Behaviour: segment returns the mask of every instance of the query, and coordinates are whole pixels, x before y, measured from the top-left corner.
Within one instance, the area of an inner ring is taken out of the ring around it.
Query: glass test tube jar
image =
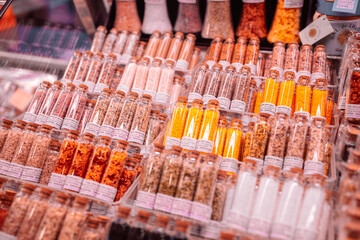
[[[212,68],[213,65],[219,61],[220,56],[222,48],[223,36],[221,35],[218,35],[214,36],[208,49],[205,57],[204,62],[209,65],[209,68]]]
[[[119,201],[125,194],[135,180],[137,175],[137,169],[139,165],[139,163],[138,159],[131,157],[129,157],[124,166],[121,174],[117,191],[114,202],[115,201]]]
[[[4,146],[4,144],[8,136],[9,132],[11,129],[13,123],[14,122],[7,119],[3,119],[1,122],[0,129],[0,154]]]
[[[315,83],[315,85],[312,92],[311,107],[310,115],[313,119],[313,117],[318,117],[326,119],[326,115],[327,97],[328,92],[327,91],[327,84],[326,79],[317,79]]]
[[[142,57],[144,58],[141,58],[138,64],[137,63],[136,73],[134,77],[133,85],[132,86],[131,91],[134,92],[138,93],[140,95],[142,94],[145,87],[147,78],[148,78],[149,66],[150,59],[146,57]]]
[[[103,26],[98,26],[98,28],[96,30],[91,46],[90,51],[94,53],[99,52],[100,52],[102,47],[105,40],[106,35],[107,33],[107,29]]]
[[[173,35],[172,31],[167,31],[162,35],[161,40],[158,47],[155,55],[155,59],[158,59],[162,61],[162,62],[165,61],[168,51],[172,41],[172,37]]]
[[[351,67],[353,68],[352,72],[348,77],[347,84],[346,89],[347,87],[346,99],[345,112],[345,116],[346,120],[350,122],[350,123],[357,124],[360,122],[360,115],[358,110],[360,109],[360,100],[358,94],[359,94],[360,78],[360,59],[358,56],[354,56],[352,60],[352,65]]]
[[[177,100],[180,95],[184,95],[185,88],[184,90],[185,79],[181,77],[177,76],[175,76],[173,80],[173,85],[171,91],[170,97],[170,101],[169,105],[170,107],[175,105]]]
[[[146,34],[152,34],[155,30],[159,30],[160,32],[164,33],[165,31],[172,30],[171,22],[170,21],[167,10],[167,5],[165,0],[155,1],[147,1],[145,0],[145,9],[143,22],[142,31]]]
[[[54,169],[56,164],[59,157],[59,153],[61,145],[60,144],[58,140],[53,139],[50,144],[43,167],[41,175],[39,181],[40,184],[48,185],[51,175]]]
[[[258,59],[260,46],[260,40],[256,37],[252,37],[249,41],[246,50],[245,60],[244,64],[249,67],[250,67],[252,76],[253,75],[257,75],[256,71],[256,67]]]
[[[180,52],[184,37],[184,34],[180,32],[176,32],[174,36],[171,41],[168,51],[167,55],[166,56],[166,60],[171,60],[174,62],[176,62],[178,58]]]
[[[105,54],[107,54],[111,53],[114,44],[116,40],[117,34],[118,33],[116,29],[117,28],[112,28],[109,33],[108,33],[106,37],[103,45],[102,48],[101,52]]]
[[[231,102],[230,110],[242,113],[246,110],[245,109],[247,103],[249,90],[250,86],[251,76],[251,69],[247,66],[243,66],[240,70],[240,74],[235,77],[235,80],[234,93],[232,97]]]
[[[108,54],[104,61],[99,77],[97,80],[95,87],[93,91],[94,94],[100,94],[105,88],[109,88],[110,86],[111,80],[115,70],[116,64],[116,55],[115,55],[111,53],[109,54]]]
[[[85,81],[87,74],[90,68],[92,59],[94,55],[93,52],[89,51],[86,51],[83,55],[80,61],[79,66],[76,72],[73,83],[76,86]]]
[[[325,76],[326,70],[326,58],[327,60],[326,50],[324,45],[317,45],[314,50],[312,62],[312,68],[311,81],[311,85],[314,85],[317,79],[324,79],[327,77]]]
[[[232,65],[236,67],[236,71],[239,71],[243,65],[245,61],[246,50],[247,46],[247,38],[243,37],[239,37],[236,42],[235,46],[234,47],[233,55],[232,59],[231,64]]]
[[[150,38],[147,45],[144,53],[144,57],[146,57],[150,59],[151,62],[154,58],[159,45],[161,41],[161,32],[157,30],[155,31],[154,31],[150,37]]]
[[[112,50],[113,54],[115,54],[117,57],[117,59],[120,59],[120,57],[124,49],[128,35],[128,31],[126,30],[120,30],[118,34]]]
[[[81,117],[81,119],[78,126],[77,130],[79,133],[83,133],[84,129],[85,129],[86,125],[90,120],[93,112],[96,101],[89,99],[86,102],[84,109],[84,111]]]
[[[132,57],[129,62],[125,67],[124,72],[121,79],[119,84],[117,88],[117,90],[124,91],[122,92],[128,93],[132,87],[136,72],[137,68],[137,66],[138,58],[134,57]]]
[[[88,90],[91,94],[93,92],[96,84],[100,75],[103,63],[104,57],[104,56],[101,52],[97,52],[95,56],[92,59],[91,63],[89,67],[89,70],[86,76],[84,83],[87,87],[88,85]]]
[[[148,129],[147,127],[144,143],[144,145],[148,145],[152,144],[160,132],[160,121],[159,116],[160,112],[157,110],[152,109],[150,112],[149,122],[148,125]]]
[[[82,52],[78,50],[74,51],[73,55],[70,60],[68,64],[63,77],[61,80],[62,82],[67,83],[72,82],[74,79],[82,57]]]
[[[185,39],[182,44],[181,50],[180,50],[178,58],[176,62],[175,68],[176,70],[185,71],[188,69],[193,51],[194,50],[196,38],[195,35],[191,34],[187,34]]]
[[[236,68],[233,66],[230,66],[226,67],[225,72],[221,77],[219,89],[219,91],[217,95],[217,99],[219,102],[220,108],[227,109],[231,108],[230,107],[231,101],[234,89],[235,82],[237,79],[235,75]]]
[[[151,99],[155,99],[156,93],[159,83],[162,70],[161,66],[162,62],[160,59],[154,59],[149,69],[147,78],[144,90],[144,92],[142,93],[150,95],[153,98]]]
[[[203,99],[205,106],[211,100],[215,100],[218,94],[219,88],[220,88],[222,73],[222,65],[215,63],[217,64],[214,64],[208,77],[206,85],[204,90]]]
[[[189,97],[189,102],[191,102],[195,99],[197,99],[202,100],[202,99],[206,84],[209,66],[205,63],[201,63],[197,69],[195,71],[192,78],[192,82],[189,87],[189,92],[188,99]]]
[[[26,111],[24,114],[23,118],[22,120],[26,122],[35,122],[38,113],[39,113],[41,106],[42,105],[48,90],[50,88],[51,84],[51,83],[47,81],[43,81],[37,89],[34,94]]]
[[[125,47],[121,57],[120,61],[118,61],[118,64],[124,64],[124,65],[128,64],[130,60],[134,54],[140,38],[140,31],[138,30],[136,30],[131,32],[127,39]]]
[[[173,79],[175,71],[174,70],[174,62],[170,60],[167,60],[164,67],[161,72],[159,83],[156,95],[154,101],[156,103],[158,103],[166,106],[167,105],[169,104],[171,90],[172,88]]]
[[[223,157],[223,152],[224,150],[227,133],[228,123],[225,116],[220,116],[219,118],[218,127],[217,125],[214,141],[214,146],[212,152],[212,153],[217,155],[221,157],[222,155]]]

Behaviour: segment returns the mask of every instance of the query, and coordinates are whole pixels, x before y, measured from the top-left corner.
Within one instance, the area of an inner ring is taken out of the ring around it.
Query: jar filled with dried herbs
[[[215,63],[212,68],[209,74],[206,85],[204,91],[202,101],[203,99],[205,106],[211,100],[215,100],[218,94],[219,88],[220,88],[222,73],[222,65]]]
[[[350,122],[351,123],[358,124],[360,119],[359,108],[360,110],[360,99],[358,95],[359,94],[360,78],[360,59],[359,57],[355,55],[352,60],[352,64],[353,70],[351,74],[348,78],[346,98],[345,115],[346,120]]]
[[[120,177],[116,195],[114,201],[118,201],[125,195],[126,191],[130,188],[132,184],[135,180],[137,175],[137,170],[136,170],[139,163],[137,159],[135,158],[129,157],[126,162],[122,170]]]
[[[178,12],[177,17],[174,28],[175,31],[177,31],[185,33],[198,33],[201,31],[202,27],[202,23],[200,13],[199,1],[198,0],[190,1],[178,0],[179,4]]]
[[[157,110],[153,110],[153,108],[150,112],[148,127],[147,128],[144,143],[144,145],[148,145],[152,144],[160,132],[160,127],[159,116],[160,112]]]
[[[221,35],[216,35],[211,42],[211,43],[208,49],[207,50],[204,61],[208,65],[210,69],[214,66],[213,65],[219,61],[222,49],[223,36]]]
[[[43,81],[37,89],[34,94],[26,111],[24,114],[23,119],[23,121],[28,122],[35,122],[37,116],[40,110],[41,106],[42,105],[48,90],[50,88],[51,84],[51,83],[47,81]]]
[[[231,102],[230,110],[235,111],[241,113],[243,113],[245,110],[247,102],[251,79],[251,71],[250,67],[246,66],[243,66],[240,70],[240,74],[234,78],[235,85],[234,88],[234,93]]]
[[[99,77],[96,83],[95,87],[93,91],[94,94],[99,94],[106,88],[110,88],[110,84],[112,79],[113,73],[114,75],[116,64],[116,62],[117,56],[111,53],[105,58]]]
[[[203,100],[202,99],[206,85],[207,77],[207,72],[209,68],[209,66],[205,63],[201,63],[197,69],[195,71],[193,75],[192,82],[189,87],[189,92],[188,99],[189,97],[189,102],[191,102],[195,99]]]
[[[88,90],[89,92],[93,92],[96,84],[100,75],[101,70],[102,68],[104,57],[104,56],[101,52],[97,52],[95,56],[92,59],[91,63],[89,67],[89,70],[86,76],[84,83],[87,87],[88,85]]]
[[[86,102],[84,109],[84,111],[81,117],[81,119],[78,126],[77,131],[82,134],[87,124],[90,120],[93,112],[94,111],[94,107],[96,103],[96,101],[91,99],[88,99]]]
[[[239,81],[235,75],[236,69],[235,67],[230,65],[231,66],[226,67],[224,74],[221,77],[220,81],[221,81],[218,94],[217,95],[217,99],[219,102],[220,108],[225,109],[229,109],[230,107],[231,102],[235,83],[237,83],[234,81]]]
[[[44,164],[41,175],[39,181],[40,184],[48,185],[51,175],[54,169],[59,157],[59,153],[61,145],[60,144],[58,140],[52,139],[51,143],[50,143],[49,147]]]
[[[1,152],[3,148],[7,138],[10,130],[13,123],[12,121],[5,119],[3,119],[0,126],[0,152]]]
[[[212,209],[211,220],[220,222],[223,218],[223,213],[228,191],[228,175],[223,171],[218,171],[216,182],[216,184],[213,201],[212,204]]]
[[[110,85],[109,87],[112,91],[116,91],[116,90],[119,85],[124,72],[124,68],[118,67],[117,68],[116,66],[115,71],[111,79]]]

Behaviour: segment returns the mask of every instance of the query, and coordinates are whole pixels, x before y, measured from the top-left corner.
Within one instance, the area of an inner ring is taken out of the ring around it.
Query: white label
[[[218,239],[222,228],[222,226],[220,222],[212,221],[208,224],[203,228],[202,227],[201,235],[202,237],[212,239]]]
[[[79,123],[80,122],[74,119],[69,118],[65,118],[63,123],[62,125],[62,129],[75,130],[77,130]]]
[[[84,83],[80,80],[75,80],[72,82],[76,87],[80,86],[78,85]]]
[[[17,237],[10,235],[6,233],[0,231],[0,239],[3,240],[17,240]]]
[[[175,70],[186,71],[188,69],[189,63],[190,62],[186,62],[188,61],[182,59],[178,59],[175,66]]]
[[[243,0],[243,3],[261,3],[265,1],[266,0]]]
[[[155,4],[164,4],[165,0],[143,0],[146,2],[144,3]]]
[[[248,225],[248,222],[249,218],[238,214],[234,212],[230,211],[228,215],[227,219],[236,219],[236,221],[233,221],[229,222],[229,225],[235,228],[240,230],[241,231],[245,231]]]
[[[357,9],[357,6],[359,1],[357,0],[335,0],[332,7],[332,11],[338,12],[342,12],[346,13],[355,14]]]
[[[252,75],[256,75],[256,66],[252,64],[245,64],[245,66],[249,67],[251,69],[251,73]]]
[[[299,71],[296,76],[297,81],[301,76],[306,76],[310,78],[311,78],[311,73],[308,71]]]
[[[104,90],[102,89],[109,88],[109,86],[105,84],[101,83],[97,83],[93,92],[93,93],[98,94],[99,94]]]
[[[64,78],[63,78],[59,81],[64,85],[65,85],[72,82],[71,81],[71,80]]]
[[[233,100],[232,99],[231,104],[230,110],[235,111],[241,113],[243,113],[245,110],[246,103],[244,101],[238,100]]]
[[[82,83],[88,87],[88,92],[91,93],[93,92],[95,87],[95,83],[88,81],[84,81],[86,82]]]
[[[272,228],[271,234],[271,238],[279,239],[283,240],[290,239],[292,235],[292,227],[289,225],[281,223],[273,223]]]
[[[163,211],[167,212],[171,212],[172,205],[173,203],[174,197],[159,193],[157,193],[155,202],[154,207],[154,209]]]
[[[37,115],[32,113],[26,112],[25,112],[23,117],[23,121],[27,122],[27,123],[31,122],[35,122]]]
[[[27,166],[26,165],[23,169],[22,176],[21,174],[21,179],[24,180],[32,181],[37,183],[39,181],[42,171],[42,169],[38,168],[31,167]]]
[[[35,123],[40,125],[45,124],[48,118],[48,116],[44,114],[40,114],[38,115],[37,116],[35,122]]]
[[[195,4],[196,2],[196,0],[178,0],[179,3],[188,3]]]
[[[222,97],[218,97],[217,99],[221,108],[225,109],[229,109],[230,107],[230,105],[231,101],[227,98]]]
[[[202,96],[200,94],[193,92],[191,92],[190,94],[189,92],[188,101],[190,104],[193,100],[197,99],[202,100]]]
[[[243,126],[249,126],[247,125],[251,122],[252,118],[251,117],[247,115],[243,115],[241,119],[243,124]]]
[[[129,134],[128,141],[129,142],[133,142],[137,143],[141,145],[144,143],[145,133],[142,132],[137,130],[131,130]]]
[[[93,134],[93,135],[97,136],[99,132],[100,128],[100,125],[93,123],[87,123],[86,127],[85,128],[84,132]]]
[[[167,93],[158,92],[156,95],[155,100],[155,102],[163,104],[167,104],[169,103],[170,95]]]
[[[251,233],[262,236],[263,237],[267,238],[270,230],[270,223],[267,221],[251,218],[253,219],[250,219],[249,227],[248,231]]]
[[[156,194],[152,193],[145,192],[143,191],[139,191],[137,195],[136,201],[135,204],[137,206],[149,209],[153,209],[155,204]]]
[[[300,240],[309,239],[313,240],[316,239],[317,231],[313,231],[309,229],[296,229],[295,235],[293,239],[296,240]]]
[[[225,68],[227,67],[231,64],[229,62],[225,61],[221,61],[217,62],[221,65],[222,65],[223,69],[227,69]]]
[[[192,202],[191,210],[190,214],[190,218],[191,218],[204,222],[209,222],[211,216],[212,210],[213,209],[209,206],[196,202]]]
[[[236,68],[236,71],[240,71],[240,70],[243,66],[243,64],[236,62],[231,64],[232,65]]]
[[[197,140],[196,146],[196,150],[200,152],[211,153],[213,148],[214,143],[212,141],[208,140],[198,139],[200,140]]]
[[[104,201],[113,202],[117,192],[117,188],[103,184],[99,184],[99,186],[96,194],[96,198],[104,200]]]
[[[113,139],[127,141],[129,135],[129,131],[125,130],[127,129],[122,129],[116,128],[114,131],[113,135]]]
[[[237,159],[229,158],[223,158],[220,165],[220,170],[221,170],[234,173],[235,174],[239,173],[238,172],[238,168],[239,162]]]
[[[319,174],[323,175],[324,171],[324,163],[322,162],[317,161],[313,160],[306,160],[304,164],[304,175],[308,175]]]
[[[316,20],[310,24],[299,33],[299,34],[302,44],[308,44],[312,45],[321,39],[330,34],[331,34],[334,30],[331,25],[326,16],[327,15],[324,15]]]
[[[346,104],[346,118],[351,118],[360,119],[360,105],[358,104]]]
[[[8,172],[6,174],[9,176],[16,178],[20,178],[22,174],[24,167],[24,166],[19,164],[13,163],[11,163],[9,167]]]
[[[51,126],[57,129],[60,129],[62,125],[63,121],[63,118],[57,117],[59,116],[50,115],[47,120],[46,124]]]
[[[126,95],[129,91],[129,87],[125,85],[118,85],[117,89],[115,90],[120,91],[122,91],[126,93]]]
[[[310,116],[310,113],[309,112],[301,111],[296,111],[298,112],[294,112],[294,116],[299,115],[303,116],[307,118],[311,117]]]
[[[263,159],[260,159],[252,157],[247,157],[247,159],[254,160],[257,164],[257,174],[261,174],[262,172],[263,165],[264,161]]]
[[[174,199],[171,212],[172,214],[181,215],[179,216],[189,217],[192,203],[192,201],[187,200],[179,198],[174,198]]]
[[[133,88],[132,87],[131,92],[135,92],[136,93],[140,96],[143,94],[143,90],[139,88]]]
[[[265,156],[265,160],[264,165],[265,167],[270,165],[271,166],[275,166],[280,168],[281,170],[283,163],[283,159],[278,157],[272,156],[267,156],[269,155]]]
[[[277,106],[276,109],[276,113],[281,113],[285,114],[289,116],[291,116],[292,109],[290,107],[279,105],[281,106]]]
[[[147,94],[151,96],[153,100],[154,98],[155,100],[156,92],[152,90],[151,90],[144,90],[144,93],[142,94]]]
[[[303,0],[284,0],[284,8],[299,8],[303,7]]]
[[[84,179],[80,190],[80,194],[83,194],[95,197],[96,194],[98,189],[99,183],[91,180]]]
[[[49,181],[48,186],[55,188],[62,189],[66,180],[66,176],[64,175],[59,174],[55,173],[52,173]]]
[[[345,110],[346,106],[346,96],[341,96],[343,97],[340,97],[339,105],[338,109],[339,107],[339,110]]]
[[[265,103],[261,103],[260,108],[260,113],[271,114],[269,115],[274,115],[276,107],[274,104],[270,103],[263,102]]]
[[[113,136],[114,131],[114,127],[113,127],[109,125],[102,125],[99,131],[99,135],[102,136],[106,136],[112,138]]]
[[[63,187],[65,189],[71,190],[77,192],[79,192],[80,189],[82,184],[83,178],[76,176],[71,175],[67,175],[66,178],[65,183]],[[63,176],[62,174],[61,176]]]
[[[121,57],[120,61],[119,62],[120,65],[127,65],[125,64],[129,63],[130,60],[132,56],[129,54],[123,54]]]
[[[211,100],[215,100],[217,98],[215,96],[208,94],[204,94],[203,97],[203,101],[205,105]]]
[[[190,85],[192,79],[192,75],[190,74],[186,74],[185,77],[185,85],[188,86]]]
[[[7,172],[9,168],[10,164],[10,162],[2,160],[1,158],[0,160],[0,174],[2,174],[6,175]]]
[[[196,144],[197,140],[193,138],[187,137],[182,137],[181,142],[181,147],[184,149],[191,150],[195,150],[196,146]]]
[[[269,69],[277,72],[278,72],[279,76],[282,77],[283,75],[283,69],[279,67],[273,67]]]
[[[209,67],[210,70],[216,62],[214,61],[206,61],[206,63]]]
[[[165,146],[166,149],[170,149],[173,146],[180,146],[181,142],[181,140],[177,138],[171,137],[166,137],[166,141]]]
[[[314,72],[316,73],[312,73],[311,76],[311,83],[312,85],[316,83],[315,82],[316,80],[321,78],[325,78],[325,74],[320,72]]]
[[[302,169],[303,167],[303,160],[302,158],[294,157],[288,156],[290,157],[285,157],[284,162],[283,170],[286,171],[290,171],[291,169],[292,168],[296,168],[294,167]]]

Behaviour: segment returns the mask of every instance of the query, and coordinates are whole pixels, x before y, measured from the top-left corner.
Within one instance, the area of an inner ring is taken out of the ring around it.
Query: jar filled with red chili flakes
[[[95,196],[101,179],[108,160],[110,155],[110,147],[109,149],[110,138],[105,136],[100,136],[99,143],[95,147],[94,152],[89,162],[85,177],[83,181],[80,189],[80,193],[91,196]]]
[[[127,154],[126,149],[128,144],[126,141],[118,140],[117,142],[117,146],[113,149],[111,153],[110,158],[106,167],[99,186],[97,191],[96,198],[111,202],[113,201],[117,192],[118,183],[119,183],[123,167],[127,158]]]
[[[59,158],[56,164],[48,185],[55,188],[63,188],[66,179],[66,175],[67,175],[77,148],[78,144],[77,140],[78,136],[78,131],[74,131],[70,130],[66,138],[62,141]]]
[[[80,141],[78,141],[79,144],[75,152],[74,157],[67,175],[65,183],[63,188],[77,192],[79,192],[83,179],[85,175],[89,160],[93,152],[94,146],[93,141],[94,135],[89,133],[85,133],[82,137]]]
[[[142,171],[143,167],[145,163],[144,162],[144,155],[136,153],[133,153],[133,156],[131,156],[137,160],[137,165],[136,169],[137,173],[136,177],[139,176]]]
[[[124,195],[128,189],[129,189],[136,178],[137,173],[136,169],[138,164],[138,160],[136,158],[130,157],[129,157],[123,169],[120,179],[116,196],[114,202],[119,201]]]

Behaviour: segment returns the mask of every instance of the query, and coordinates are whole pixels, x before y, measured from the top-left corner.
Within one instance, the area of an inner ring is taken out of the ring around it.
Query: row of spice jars
[[[156,110],[152,110],[152,97],[147,94],[143,94],[140,98],[137,92],[130,92],[125,96],[125,92],[118,90],[112,95],[110,89],[104,89],[100,96],[98,98],[93,111],[83,130],[84,133],[90,133],[96,136],[100,135],[115,139],[116,140],[123,140],[142,145],[146,145],[151,144],[162,130],[166,123],[167,115],[163,114]]]
[[[105,239],[109,218],[102,216],[93,217],[91,213],[87,212],[88,202],[86,198],[70,196],[62,192],[53,193],[53,191],[47,188],[37,188],[33,185],[24,183],[19,193],[11,191],[6,191],[3,199],[0,205],[1,211],[6,212],[6,216],[1,216],[2,226],[1,231],[12,236],[16,236],[18,240],[42,239],[46,240],[67,239],[79,239],[86,240],[91,239],[98,240]]]
[[[292,168],[284,177],[284,181],[280,181],[280,168],[272,166],[266,167],[264,176],[258,177],[256,173],[257,165],[256,161],[248,160],[242,166],[238,174],[235,185],[228,190],[227,199],[225,202],[223,222],[228,226],[242,233],[247,233],[256,239],[261,238],[292,239],[325,239],[328,231],[332,206],[331,192],[326,190],[325,177],[317,174],[312,175],[307,183],[305,183],[301,168]]]

